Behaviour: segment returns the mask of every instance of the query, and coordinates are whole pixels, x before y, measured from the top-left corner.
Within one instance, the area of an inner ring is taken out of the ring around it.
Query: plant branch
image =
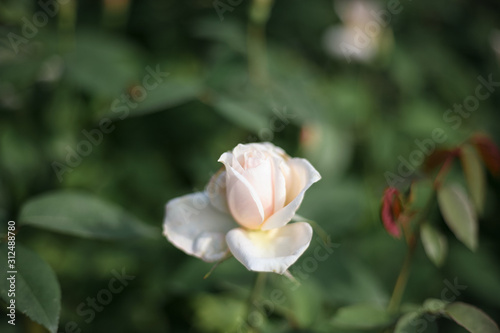
[[[416,248],[417,238],[414,234],[410,241],[410,243],[401,269],[397,279],[388,307],[388,312],[394,313],[398,311],[408,280],[412,261]]]
[[[407,238],[408,250],[406,254],[391,297],[388,307],[388,311],[395,314],[398,310],[408,281],[412,261],[417,247],[420,234],[420,226],[426,218],[436,197],[436,193],[434,190],[431,196],[430,196],[420,214],[418,214],[415,231],[413,231]],[[436,178],[435,183],[444,168],[449,168],[449,165],[445,165],[446,161]]]
[[[268,81],[267,56],[267,52],[265,28],[270,15],[271,10],[274,0],[253,0],[250,7],[250,18],[248,28],[247,46],[248,48],[248,62],[250,79],[256,84],[262,85],[266,85]]]
[[[256,277],[254,285],[249,298],[248,300],[247,309],[247,317],[245,318],[249,318],[251,312],[254,307],[257,300],[260,296],[264,290],[267,277],[267,274],[262,272],[258,272]],[[250,322],[248,322],[248,324],[252,329],[253,332],[258,332],[258,329]]]

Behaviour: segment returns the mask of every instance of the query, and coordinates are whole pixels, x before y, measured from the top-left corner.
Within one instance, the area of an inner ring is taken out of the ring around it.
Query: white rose
[[[334,1],[334,7],[343,24],[331,26],[325,31],[323,38],[323,44],[327,53],[336,58],[345,58],[350,62],[352,57],[353,61],[367,62],[373,60],[383,47],[384,25],[380,26],[377,16],[373,13],[380,13],[381,7],[377,2],[361,0],[349,0],[347,1]],[[374,25],[378,26],[378,31],[372,33],[368,27]],[[389,16],[388,21],[392,18]],[[381,20],[386,20],[386,17]]]
[[[299,222],[288,224],[301,204],[306,190],[321,178],[319,174],[307,160],[288,156],[283,150],[269,143],[254,143],[245,145],[240,144],[231,152],[223,153],[219,160],[225,167],[212,177],[205,191],[187,195],[169,201],[166,206],[166,214],[163,226],[164,234],[175,246],[187,253],[209,262],[217,261],[225,257],[229,251],[248,269],[254,271],[284,273],[300,256],[308,247],[312,237],[312,228],[307,222]]]

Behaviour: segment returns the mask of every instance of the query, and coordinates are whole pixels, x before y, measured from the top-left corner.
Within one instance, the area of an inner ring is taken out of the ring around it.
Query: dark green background
[[[220,21],[211,1],[132,1],[127,12],[114,11],[99,1],[78,1],[74,12],[67,5],[15,54],[7,41],[0,50],[0,221],[16,220],[22,204],[34,196],[56,189],[80,189],[119,205],[159,231],[157,239],[108,242],[67,236],[23,226],[16,241],[37,252],[55,271],[62,289],[61,333],[68,321],[75,321],[84,332],[216,332],[229,329],[247,298],[255,276],[234,259],[221,265],[207,281],[202,278],[211,265],[184,254],[160,236],[165,203],[172,198],[204,188],[212,173],[219,169],[218,156],[241,142],[270,140],[293,156],[307,157],[324,177],[308,191],[299,213],[314,220],[326,230],[340,247],[303,282],[303,287],[289,295],[283,309],[274,311],[263,327],[269,332],[312,332],[314,324],[326,322],[341,305],[368,302],[384,304],[390,295],[405,252],[404,242],[387,236],[379,220],[379,203],[386,184],[385,172],[397,172],[400,156],[406,159],[417,147],[414,140],[430,139],[433,128],[442,128],[448,135],[444,147],[456,146],[478,131],[490,134],[495,142],[500,142],[500,90],[493,93],[455,130],[442,118],[445,111],[474,93],[479,75],[500,81],[499,57],[491,47],[493,29],[500,29],[500,5],[495,1],[402,1],[403,11],[393,18],[384,33],[387,43],[372,63],[362,64],[328,57],[321,41],[326,28],[341,23],[330,1],[277,0],[266,29],[270,84],[263,88],[253,84],[248,73],[247,32],[249,1],[243,1]],[[405,303],[421,303],[429,297],[440,298],[445,279],[468,286],[457,299],[480,307],[498,322],[500,318],[499,206],[500,190],[498,179],[488,176],[487,208],[480,222],[480,247],[473,254],[449,232],[436,209],[431,222],[449,236],[449,256],[442,268],[435,268],[419,246],[404,299]],[[74,149],[85,138],[81,131],[99,128],[100,120],[113,116],[115,127],[60,183],[52,167],[53,161],[64,163],[68,146]],[[107,286],[113,271],[123,269],[137,277],[89,324],[75,312],[78,305]],[[167,79],[121,121],[112,110],[112,102],[141,83],[149,66],[170,73]],[[2,39],[12,32],[22,37],[23,21],[42,9],[34,1],[9,0],[0,4],[0,29]],[[1,319],[1,332],[44,332],[20,313],[14,330]],[[466,332],[445,319],[429,323],[429,332]],[[277,111],[288,114],[282,130],[270,132]],[[296,265],[312,253],[313,246]],[[270,285],[283,283],[273,278]]]

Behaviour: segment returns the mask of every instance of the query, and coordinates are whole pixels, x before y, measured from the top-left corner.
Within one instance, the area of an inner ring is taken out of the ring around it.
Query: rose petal
[[[262,143],[239,144],[234,148],[232,153],[236,156],[242,155],[248,151],[255,150],[265,152],[270,154],[274,157],[278,157],[286,159],[289,157],[282,148],[276,146],[269,142],[264,142]]]
[[[264,214],[264,218],[261,222],[266,218],[274,213],[274,194],[273,171],[271,158],[266,158],[258,162],[260,164],[245,170],[241,174],[248,182],[257,195],[262,206]]]
[[[221,259],[227,254],[227,245],[225,241],[225,234],[237,225],[230,215],[222,213],[211,205],[208,195],[204,192],[200,192],[187,195],[169,201],[166,206],[166,214],[163,226],[163,233],[171,243],[188,254],[198,257],[207,262],[213,262]]]
[[[237,222],[246,227],[252,229],[258,228],[264,220],[265,213],[262,204],[258,195],[248,181],[231,167],[227,167],[227,184],[228,190],[227,194],[228,198],[228,205],[232,215],[236,220]]]
[[[227,199],[230,212],[236,221],[243,226],[252,229],[258,228],[263,221],[265,216],[263,207],[259,197],[255,190],[245,178],[230,165],[230,160],[231,162],[234,156],[230,153],[224,153],[218,161],[223,163],[226,168],[226,175]]]
[[[233,154],[231,166],[246,179],[247,179],[258,195],[262,204],[264,212],[264,219],[266,219],[284,206],[284,203],[286,194],[285,179],[280,168],[289,157],[282,149],[268,142],[262,143],[253,143],[244,145],[240,144],[233,150]],[[224,159],[229,160],[229,158]]]
[[[318,172],[307,160],[299,158],[293,158],[288,161],[288,165],[290,168],[290,173],[288,178],[286,181],[287,191],[286,206],[279,210],[263,223],[261,230],[268,230],[281,227],[287,224],[292,218],[302,202],[305,192],[312,184],[320,180],[321,176]]]
[[[401,210],[401,204],[398,198],[399,192],[396,188],[390,187],[385,190],[383,197],[381,212],[381,217],[384,227],[389,234],[394,237],[400,238],[401,234],[400,226],[398,225],[397,220],[400,214]]]
[[[276,146],[269,142],[264,142],[259,144],[260,146],[265,148],[273,157],[277,157],[278,158],[287,160],[290,159],[290,158],[282,148]]]
[[[267,231],[251,231],[240,228],[234,229],[228,232],[226,236],[226,240],[230,250],[237,260],[241,262],[246,268],[252,271],[267,272],[273,272],[283,274],[303,253],[309,245],[312,238],[312,228],[308,223],[302,222],[287,225],[281,228]]]
[[[273,158],[273,162],[272,166],[274,173],[273,177],[274,191],[274,208],[273,213],[275,213],[279,210],[282,209],[285,205],[287,193],[286,188],[286,177],[288,177],[290,170],[289,166],[282,160],[284,159]]]

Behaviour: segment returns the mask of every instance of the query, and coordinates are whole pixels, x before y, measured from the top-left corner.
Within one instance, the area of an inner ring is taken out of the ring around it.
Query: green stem
[[[408,281],[411,264],[415,251],[417,242],[416,237],[414,237],[410,244],[401,269],[396,282],[388,307],[388,312],[394,313],[398,311],[406,286]]]
[[[206,279],[211,276],[211,275],[216,268],[222,263],[233,256],[232,255],[230,252],[227,252],[225,256],[225,257],[220,260],[216,262],[215,263],[211,268],[205,275],[203,278],[204,279]]]
[[[256,277],[254,285],[248,303],[249,301],[249,308],[252,308],[253,305],[257,299],[258,299],[262,292],[265,286],[265,283],[267,278],[267,274],[265,273],[259,272]]]
[[[444,180],[452,164],[455,157],[455,154],[451,154],[445,161],[439,171],[434,181],[434,188],[437,189],[440,187]]]
[[[62,52],[66,52],[70,50],[74,47],[75,32],[76,26],[76,17],[77,5],[76,0],[69,0],[68,2],[60,6],[60,10],[58,24],[58,28],[60,35],[60,47]]]
[[[262,293],[264,289],[267,277],[266,273],[259,272],[256,277],[253,289],[248,300],[247,309],[247,318],[249,318],[250,314],[253,309],[258,298],[259,298]],[[251,322],[247,323],[252,330],[250,331],[252,332],[259,332],[258,328],[253,326]]]
[[[388,306],[388,311],[395,314],[399,309],[400,304],[408,281],[411,264],[418,242],[420,235],[420,226],[425,220],[429,212],[436,197],[436,192],[443,182],[458,152],[453,152],[445,161],[441,167],[433,183],[434,190],[432,195],[430,197],[425,206],[419,214],[417,220],[415,229],[408,238],[408,250],[399,274]]]
[[[408,249],[395,285],[388,307],[388,311],[395,314],[399,309],[400,304],[408,281],[411,265],[420,235],[420,226],[424,221],[429,212],[436,197],[436,193],[434,190],[433,193],[429,198],[418,217],[415,230],[408,238]]]
[[[248,62],[250,79],[256,84],[262,85],[266,85],[268,81],[267,58],[267,52],[265,28],[270,16],[271,10],[274,0],[253,0],[250,9],[250,19],[248,27],[247,45],[248,49]]]

